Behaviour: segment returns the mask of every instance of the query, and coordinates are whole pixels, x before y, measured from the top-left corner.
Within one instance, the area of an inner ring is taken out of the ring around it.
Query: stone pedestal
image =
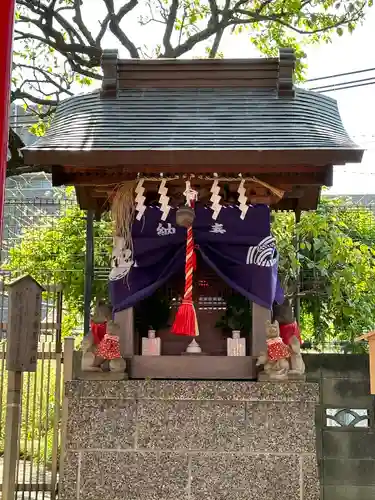
[[[298,382],[273,383],[267,382],[259,383],[220,381],[123,381],[105,382],[80,380],[67,383],[66,394],[69,400],[69,408],[64,475],[62,479],[60,500],[122,500],[126,498],[133,500],[254,500],[260,498],[270,500],[319,500],[319,487],[315,443],[315,406],[318,400],[318,385]]]

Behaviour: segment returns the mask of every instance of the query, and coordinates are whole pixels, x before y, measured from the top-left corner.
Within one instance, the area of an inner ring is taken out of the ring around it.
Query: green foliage
[[[300,271],[302,278],[302,321],[310,324],[309,331],[315,341],[325,342],[335,339],[354,341],[355,337],[375,326],[375,251],[373,247],[375,242],[375,216],[371,211],[365,208],[351,210],[343,200],[322,200],[316,212],[305,212],[293,230],[293,216],[289,214],[276,214],[273,228],[280,252],[280,270],[284,287],[292,297],[297,291],[293,285],[295,278]],[[300,242],[300,250],[298,256],[293,246],[293,238],[298,238]]]
[[[222,328],[227,334],[234,330],[238,330],[246,332],[251,332],[252,326],[251,305],[247,299],[238,293],[231,293],[226,298],[226,303],[227,305],[225,313],[215,326],[218,328]]]
[[[25,229],[17,245],[10,249],[8,261],[4,264],[4,268],[18,274],[30,274],[42,284],[61,284],[63,288],[64,307],[66,314],[64,314],[63,335],[70,334],[80,321],[83,314],[84,304],[84,285],[86,218],[84,213],[74,201],[72,189],[69,189],[70,198],[59,216],[54,217],[50,215],[42,216],[35,225]],[[94,231],[94,266],[99,268],[108,267],[112,248],[111,227],[107,220],[95,223]],[[93,298],[107,298],[107,283],[105,278],[101,280],[94,280],[93,287]]]
[[[22,408],[20,430],[20,446],[19,453],[21,460],[33,461],[34,474],[38,469],[43,474],[43,463],[48,466],[52,464],[53,443],[54,437],[59,431],[60,422],[56,420],[56,409],[61,403],[56,400],[56,364],[54,360],[39,360],[36,373],[25,373],[23,377],[22,398]],[[5,368],[5,360],[0,361],[0,389],[1,393],[0,422],[0,455],[4,453],[6,407],[7,395],[7,372]],[[0,349],[4,351],[4,343]],[[57,368],[61,372],[61,365]],[[63,388],[60,387],[60,395]]]
[[[285,213],[278,213],[274,214],[272,226],[272,230],[277,242],[277,248],[280,256],[279,263],[279,273],[281,284],[284,290],[289,290],[297,278],[299,271],[299,263],[297,257],[294,240],[295,238],[295,220],[294,213],[287,212]]]

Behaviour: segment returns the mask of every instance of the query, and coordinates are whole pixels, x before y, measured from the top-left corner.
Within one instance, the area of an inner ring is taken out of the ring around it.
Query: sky
[[[344,125],[351,136],[359,145],[363,145],[366,151],[361,165],[349,165],[336,167],[334,173],[334,184],[331,192],[337,194],[375,194],[375,85],[361,87],[333,92],[327,94],[337,100]],[[306,51],[308,56],[308,78],[312,78],[370,68],[375,68],[375,51],[370,48],[375,47],[375,9],[371,9],[363,26],[357,29],[354,34],[336,38],[332,44],[311,48]],[[375,76],[375,71],[364,75],[355,75],[325,82],[316,82],[321,85]]]
[[[366,149],[362,163],[335,167],[333,187],[329,190],[329,194],[375,194],[375,84],[366,86],[326,93],[337,100],[341,116],[345,127],[355,142]],[[366,20],[352,35],[346,34],[341,37],[337,36],[331,44],[306,48],[308,68],[307,78],[316,78],[328,75],[344,73],[369,68],[375,68],[375,18],[375,8],[369,10]],[[224,50],[226,57],[247,57],[247,52],[246,44],[232,36]],[[326,81],[316,82],[316,85],[324,85],[375,76],[375,72],[362,75],[355,75]]]
[[[356,143],[366,148],[362,164],[339,166],[334,169],[334,186],[329,190],[330,194],[375,194],[375,85],[331,92],[327,94],[337,100],[344,125],[350,135]],[[341,37],[336,36],[331,43],[318,46],[310,46],[306,48],[308,68],[307,78],[314,78],[375,67],[375,7],[370,9],[363,25],[357,28],[353,34],[345,34]],[[257,53],[248,40],[248,35],[225,36],[220,48],[226,58],[236,58],[257,57]],[[145,44],[151,47],[155,44],[155,40],[162,40],[161,32],[157,24],[151,24],[140,30],[136,17],[128,17],[126,31],[131,39]],[[90,0],[90,10],[84,11],[84,19],[97,28],[98,19],[102,18],[100,11],[103,2],[96,0]],[[320,82],[316,83],[322,85],[375,76],[375,70],[373,73]],[[115,38],[110,35],[103,40],[104,48],[115,48],[118,44]],[[124,49],[120,53],[120,57],[129,57]],[[202,55],[202,46],[199,46],[199,55]]]

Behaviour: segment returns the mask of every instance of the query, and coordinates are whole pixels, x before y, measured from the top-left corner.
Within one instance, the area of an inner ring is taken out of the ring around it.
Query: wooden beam
[[[298,164],[315,165],[355,163],[360,163],[364,152],[356,149],[313,149],[309,150],[297,149],[293,150],[279,149],[269,149],[265,150],[253,149],[186,149],[182,150],[168,149],[146,149],[126,150],[122,149],[72,150],[44,150],[34,149],[24,149],[24,159],[26,164],[53,165],[68,165],[80,167],[115,167],[133,165],[137,165],[137,172],[160,172],[162,167],[165,173],[169,171],[192,172],[192,165],[205,165],[205,172],[222,172],[228,170],[228,165],[232,165],[232,171],[238,172],[239,165],[248,165],[247,171],[251,171],[251,165],[262,165],[266,166],[278,164],[283,165]]]
[[[118,84],[117,63],[118,65],[118,50],[104,49],[102,54],[101,61],[101,65],[103,72],[103,76],[101,92],[101,98],[112,98],[116,96]]]
[[[278,92],[279,97],[293,98],[295,96],[294,81],[294,75],[296,58],[294,49],[288,48],[280,48],[279,53]]]
[[[323,172],[332,165],[326,164],[315,165],[307,164],[279,164],[276,162],[271,165],[247,165],[249,164],[237,165],[239,171],[252,169],[249,175],[264,174],[275,174],[297,172],[295,173],[305,172]],[[139,165],[121,165],[109,167],[107,171],[110,173],[117,173],[128,177],[124,180],[130,180],[135,177],[134,172],[132,174],[131,171],[139,170]],[[103,168],[98,165],[94,166],[84,166],[80,167],[79,172],[83,174],[96,172],[103,173]],[[60,169],[66,173],[77,173],[77,167],[75,166],[66,165],[63,167],[54,167],[55,171]],[[173,175],[180,175],[179,167],[177,165],[173,171],[170,165],[160,165],[161,171],[162,173],[164,168],[171,170]],[[191,169],[195,169],[204,172],[207,165],[202,163],[191,165]],[[238,174],[233,172],[233,167],[229,162],[226,171],[228,175],[234,177]],[[146,168],[151,165],[144,164],[145,169]]]
[[[117,60],[117,82],[119,88],[184,88],[188,87],[201,88],[236,87],[277,88],[279,69],[279,59],[275,58],[263,59],[240,59],[236,60],[226,59],[191,60],[177,59],[167,60],[163,59],[151,60]]]
[[[285,197],[278,202],[270,203],[271,209],[279,211],[282,210],[294,210],[299,207],[302,210],[311,210],[316,208],[319,197],[319,187],[314,187],[310,194],[306,195],[301,198],[293,197]],[[99,204],[101,208],[96,212],[97,214],[102,213],[109,210],[110,206],[109,199],[104,194],[102,198],[92,198],[84,205],[80,199],[79,200],[80,207],[85,210],[95,207]]]
[[[370,387],[370,393],[375,395],[375,331],[371,331],[356,338],[355,340],[356,342],[363,341],[367,341],[369,345],[369,365]]]
[[[369,339],[369,360],[370,380],[370,393],[375,396],[375,337],[373,337]]]
[[[314,173],[304,172],[299,173],[281,174],[257,174],[257,178],[274,186],[285,185],[289,185],[302,186],[307,185],[314,186],[329,186],[329,175],[325,172],[316,172]],[[127,180],[127,176],[121,173],[111,173],[102,171],[101,173],[84,174],[78,173],[67,174],[63,184],[86,187],[107,185],[107,186],[119,184]],[[207,168],[205,173],[209,174],[216,173],[220,173],[219,168],[214,167]],[[194,169],[190,167],[186,169],[186,173],[194,173]],[[147,171],[145,167],[142,171],[146,174],[152,173]],[[185,170],[181,167],[181,174]],[[159,175],[160,171],[153,174]]]
[[[123,358],[129,358],[133,357],[134,353],[134,319],[133,308],[129,308],[122,311],[115,313],[114,321],[120,326],[120,351]]]
[[[256,379],[256,374],[255,359],[248,356],[201,356],[187,355],[183,356],[167,355],[162,356],[134,356],[131,363],[129,377],[137,379],[179,379],[238,380],[252,380]]]

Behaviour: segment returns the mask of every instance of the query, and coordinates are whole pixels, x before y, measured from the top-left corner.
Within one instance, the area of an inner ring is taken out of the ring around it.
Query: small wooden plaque
[[[35,280],[31,276],[27,275],[16,280],[9,284],[9,316],[7,336],[7,369],[12,371],[27,372],[35,372],[37,364],[37,354],[38,338],[40,330],[42,294],[44,288]]]

